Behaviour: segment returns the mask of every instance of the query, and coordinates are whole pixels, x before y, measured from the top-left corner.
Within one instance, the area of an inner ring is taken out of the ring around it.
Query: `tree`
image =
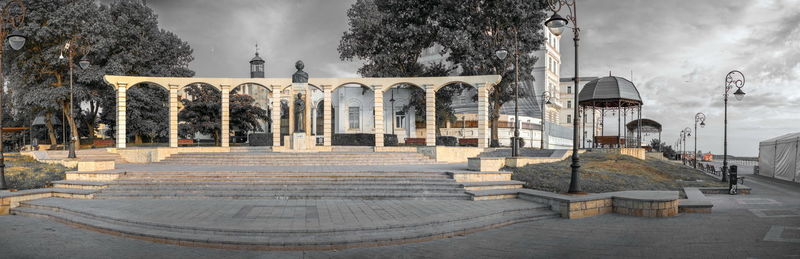
[[[514,89],[511,84],[514,77],[513,56],[504,62],[495,57],[495,51],[503,47],[511,52],[518,48],[520,53],[519,68],[520,81],[533,80],[531,73],[537,58],[533,54],[543,43],[542,23],[546,17],[544,1],[525,1],[503,0],[494,1],[420,0],[407,1],[401,0],[358,0],[348,12],[350,30],[344,33],[339,46],[340,58],[347,61],[357,58],[365,62],[358,72],[365,76],[422,76],[429,67],[418,62],[422,50],[438,44],[444,47],[442,53],[448,53],[447,60],[455,67],[460,67],[463,75],[501,74],[504,79],[489,92],[491,128],[493,143],[497,140],[497,123],[501,106],[513,99]]]
[[[651,139],[650,147],[654,150],[660,150],[661,144],[662,144],[659,139]]]
[[[231,129],[236,129],[243,132],[258,131],[264,130],[258,120],[271,122],[271,118],[267,115],[268,111],[260,107],[254,105],[255,100],[252,96],[238,93],[239,87],[231,93],[230,100],[230,121]]]
[[[168,92],[159,86],[150,85],[145,83],[127,90],[127,108],[126,121],[134,123],[128,123],[126,130],[127,136],[134,136],[134,143],[141,144],[143,136],[147,136],[152,144],[159,137],[167,137],[169,129],[169,121]]]
[[[138,1],[127,0],[115,1],[109,5],[99,4],[93,0],[38,0],[26,2],[28,13],[22,30],[27,36],[26,46],[20,51],[7,52],[4,58],[10,63],[9,80],[14,91],[14,105],[44,113],[48,117],[54,117],[54,113],[61,111],[68,116],[70,104],[74,108],[76,116],[86,128],[83,132],[92,138],[98,122],[114,125],[115,116],[111,116],[115,111],[115,95],[111,88],[102,78],[104,74],[158,76],[192,76],[193,72],[188,69],[192,51],[188,44],[169,32],[158,29],[157,17],[152,10]],[[85,54],[92,64],[89,69],[83,70],[75,66],[74,77],[74,104],[69,103],[69,62],[76,62]],[[60,60],[64,46],[68,40],[75,40],[79,50],[72,60]],[[77,123],[68,119],[72,135],[78,135]]]
[[[189,97],[181,100],[184,107],[178,114],[179,120],[185,122],[179,124],[179,133],[182,137],[187,138],[198,133],[212,136],[216,145],[220,145],[221,115],[221,95],[219,91],[210,85],[200,84],[192,84],[183,89]]]

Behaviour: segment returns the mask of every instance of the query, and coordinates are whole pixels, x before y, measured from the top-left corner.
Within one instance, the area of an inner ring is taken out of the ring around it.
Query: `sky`
[[[747,93],[742,102],[731,97],[728,106],[728,153],[737,156],[758,156],[758,141],[800,130],[800,4],[800,0],[708,0],[700,1],[678,0],[578,0],[578,25],[580,29],[579,64],[580,76],[605,76],[609,74],[632,79],[643,97],[643,117],[659,121],[663,126],[662,139],[669,145],[673,145],[684,127],[694,128],[694,115],[701,111],[707,116],[706,127],[699,129],[697,148],[706,152],[723,153],[723,99],[725,75],[732,70],[741,70],[747,79],[743,91]],[[362,63],[340,60],[337,49],[342,34],[349,28],[346,13],[355,0],[164,0],[158,1],[150,0],[146,3],[158,14],[161,27],[175,33],[193,47],[195,60],[189,66],[201,77],[249,77],[248,61],[252,58],[258,43],[260,55],[267,60],[267,77],[291,77],[295,60],[303,60],[311,77],[358,77],[356,71]],[[573,77],[574,65],[573,34],[567,31],[561,39],[562,77]],[[607,135],[617,128],[616,124],[607,123]]]

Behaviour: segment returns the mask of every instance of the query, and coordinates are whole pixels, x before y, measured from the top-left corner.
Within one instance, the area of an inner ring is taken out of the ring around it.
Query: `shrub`
[[[398,139],[396,134],[384,134],[384,146],[397,146],[398,144]]]
[[[332,145],[347,146],[375,146],[375,139],[374,134],[358,133],[352,134],[333,134]]]
[[[437,137],[436,138],[436,145],[443,146],[457,146],[458,144],[458,140],[456,137],[450,136],[439,136]]]
[[[252,133],[248,135],[249,145],[250,146],[272,146],[273,144],[272,133]]]

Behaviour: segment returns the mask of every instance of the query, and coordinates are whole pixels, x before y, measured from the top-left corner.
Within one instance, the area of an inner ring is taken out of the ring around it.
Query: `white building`
[[[559,122],[560,125],[566,128],[573,128],[573,119],[574,105],[577,105],[574,99],[574,95],[576,91],[579,93],[583,86],[590,81],[599,78],[597,77],[580,77],[577,89],[575,89],[573,78],[561,78],[559,94],[562,101],[565,105],[564,109],[560,109],[560,117],[562,118]],[[581,116],[583,120],[579,120],[579,126],[581,129],[582,134],[581,135],[582,147],[590,147],[593,136],[600,136],[602,130],[601,126],[602,120],[602,115],[599,110],[594,113],[590,108]]]

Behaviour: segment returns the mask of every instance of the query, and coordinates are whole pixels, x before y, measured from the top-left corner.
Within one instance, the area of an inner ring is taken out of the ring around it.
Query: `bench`
[[[93,141],[92,146],[96,148],[101,147],[111,147],[115,145],[115,140],[113,139],[97,139]]]
[[[478,139],[476,138],[462,138],[458,140],[459,147],[460,146],[478,146]]]
[[[192,139],[178,139],[178,145],[192,145],[194,144],[194,140]]]
[[[425,138],[405,138],[405,144],[410,145],[425,145],[426,143],[426,142]]]

